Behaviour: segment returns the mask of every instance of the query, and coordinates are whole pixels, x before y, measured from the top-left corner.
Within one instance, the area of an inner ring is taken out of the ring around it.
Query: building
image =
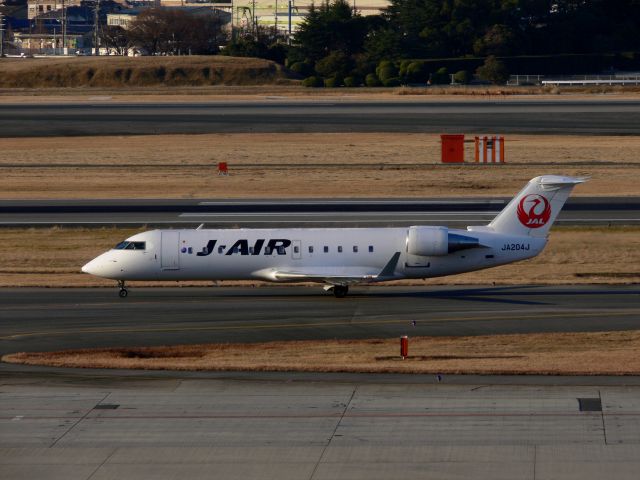
[[[156,0],[164,7],[175,7],[204,6],[227,11],[232,14],[232,22],[234,27],[241,28],[250,28],[254,21],[259,25],[274,28],[283,33],[289,33],[289,17],[291,17],[291,28],[294,32],[297,25],[303,21],[312,3],[319,5],[322,0],[270,0],[231,0],[227,1],[193,0]],[[362,15],[377,15],[390,4],[388,0],[348,0],[355,11]]]
[[[223,20],[224,24],[231,24],[231,8],[218,8],[219,3],[213,4],[192,3],[184,6],[174,6],[170,7],[166,6],[162,8],[179,9],[183,9],[194,15],[214,15]],[[118,26],[128,30],[131,23],[145,8],[135,8],[107,14],[107,25],[112,26]]]
[[[28,0],[27,4],[28,6],[28,19],[31,20],[38,16],[72,6],[81,6],[81,0]]]
[[[77,34],[67,34],[63,37],[60,31],[55,31],[50,33],[31,33],[15,32],[13,43],[20,52],[29,54],[62,55],[65,51],[73,53],[78,50],[86,47],[87,39],[85,35]]]
[[[107,16],[107,26],[116,26],[128,29],[130,24],[137,16],[141,11],[137,9],[128,9],[120,12],[108,13]]]
[[[255,20],[256,25],[276,28],[280,33],[289,33],[289,23],[291,23],[291,29],[294,33],[296,28],[304,19],[312,4],[318,6],[321,2],[316,0],[271,0],[233,0],[233,26],[240,28],[249,28]],[[389,0],[348,0],[356,12],[364,16],[380,14],[389,4]],[[162,0],[163,4],[167,1],[177,1],[175,0]]]

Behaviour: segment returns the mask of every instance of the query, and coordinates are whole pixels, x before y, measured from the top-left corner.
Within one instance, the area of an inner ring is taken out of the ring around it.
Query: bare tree
[[[144,11],[132,22],[129,31],[129,36],[131,43],[143,49],[150,54],[171,54],[176,55],[193,53],[194,54],[215,54],[221,44],[226,43],[226,34],[223,30],[224,21],[212,11],[207,14],[197,14],[175,9],[153,8]]]
[[[109,26],[109,25],[102,28],[100,32],[100,39],[102,44],[110,50],[114,50],[117,55],[127,56],[131,47],[131,41],[130,36],[126,30],[119,26]]]

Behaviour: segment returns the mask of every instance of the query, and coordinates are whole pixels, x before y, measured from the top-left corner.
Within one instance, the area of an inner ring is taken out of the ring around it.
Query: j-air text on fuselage
[[[466,230],[434,226],[410,226],[399,228],[308,228],[286,229],[208,229],[154,230],[134,235],[83,266],[82,271],[96,276],[117,280],[122,298],[127,296],[125,280],[263,280],[273,282],[320,282],[338,298],[347,295],[349,285],[412,278],[427,278],[467,272],[506,264],[530,258],[539,254],[546,244],[549,230],[575,185],[582,183],[587,179],[550,175],[533,178],[487,226],[468,226]]]

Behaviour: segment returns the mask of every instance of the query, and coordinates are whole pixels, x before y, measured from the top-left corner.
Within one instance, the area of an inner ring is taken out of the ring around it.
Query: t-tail
[[[579,178],[551,175],[544,175],[532,179],[510,202],[494,219],[488,226],[492,230],[499,233],[521,236],[546,237],[552,225],[570,194],[574,186],[585,182],[589,178]]]

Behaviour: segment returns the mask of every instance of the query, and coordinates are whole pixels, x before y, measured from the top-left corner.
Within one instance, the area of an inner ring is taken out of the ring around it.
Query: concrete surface
[[[0,386],[0,477],[4,479],[171,479],[175,478],[268,479],[463,479],[636,479],[640,466],[640,387],[619,385],[598,386],[492,385],[483,384],[451,385],[446,376],[441,384],[422,382],[420,375],[411,383],[378,383],[373,375],[362,381],[297,381],[293,378],[277,380],[236,380],[147,377],[134,381],[81,373],[72,377],[41,376],[5,377]],[[580,412],[578,398],[601,398],[603,412]],[[109,405],[112,409],[96,409],[96,405]]]

